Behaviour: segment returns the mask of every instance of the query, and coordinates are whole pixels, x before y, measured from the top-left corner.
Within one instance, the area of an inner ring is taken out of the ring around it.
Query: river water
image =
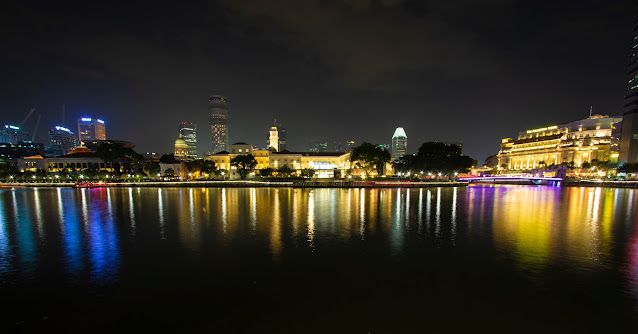
[[[638,191],[630,189],[577,188],[538,186],[472,186],[465,188],[380,189],[211,188],[17,189],[0,191],[0,284],[2,332],[79,332],[290,333],[615,333],[638,332]]]

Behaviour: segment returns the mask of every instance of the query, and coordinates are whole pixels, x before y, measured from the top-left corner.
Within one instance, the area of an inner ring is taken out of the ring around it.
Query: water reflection
[[[108,284],[119,279],[127,244],[151,245],[148,249],[205,253],[208,249],[223,250],[224,256],[245,252],[258,252],[279,264],[287,255],[307,252],[321,254],[337,249],[342,252],[360,250],[395,259],[451,249],[467,249],[494,253],[522,273],[541,284],[547,280],[549,267],[561,266],[567,272],[579,274],[612,269],[620,260],[628,293],[638,298],[638,214],[635,191],[627,189],[477,186],[465,188],[384,189],[192,188],[142,189],[49,189],[0,191],[0,277],[17,273],[24,278],[36,275],[45,254],[52,266],[58,265],[72,281],[89,279],[93,284]]]

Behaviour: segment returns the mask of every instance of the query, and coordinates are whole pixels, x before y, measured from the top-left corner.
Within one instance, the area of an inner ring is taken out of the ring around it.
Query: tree
[[[284,164],[279,168],[277,169],[277,173],[286,177],[289,177],[292,172],[293,174],[294,170],[286,164]]]
[[[175,158],[174,154],[165,154],[160,157],[160,163],[171,164],[177,163],[177,161]]]
[[[362,168],[368,177],[371,172],[376,170],[379,175],[383,174],[383,171],[386,163],[391,160],[390,152],[376,145],[366,142],[352,149],[350,158],[351,162]]]
[[[584,169],[590,169],[592,166],[593,165],[589,162],[583,162],[581,166]]]
[[[626,163],[621,166],[617,168],[618,172],[631,173],[638,173],[638,163]]]
[[[272,176],[272,175],[274,171],[272,168],[268,167],[260,170],[260,175],[263,177],[268,177]]]
[[[200,173],[203,161],[203,159],[199,160],[187,161],[184,163],[190,175],[192,172],[193,174]]]
[[[175,173],[173,169],[171,168],[169,168],[164,171],[164,175],[168,177],[174,177],[175,175]]]
[[[139,154],[132,149],[128,147],[126,147],[122,144],[117,142],[111,142],[108,141],[99,143],[96,149],[96,154],[104,161],[107,166],[110,164],[111,167],[116,174],[120,172],[115,166],[116,161],[120,160],[124,160],[136,164],[143,160],[143,156]]]
[[[462,155],[461,145],[440,143],[438,142],[426,142],[421,145],[416,156],[415,162],[417,165],[418,169],[443,173],[448,174],[455,172],[466,172],[474,166],[477,165],[477,161],[468,156]]]
[[[17,175],[19,173],[19,169],[15,166],[8,164],[0,164],[0,177],[5,178],[13,175]]]
[[[311,168],[305,168],[301,170],[301,176],[303,177],[312,178],[314,176],[315,172],[315,170]]]
[[[241,179],[245,179],[248,174],[257,166],[257,162],[255,158],[251,153],[246,155],[240,155],[233,157],[230,161],[230,165],[235,167],[240,175]]]
[[[215,171],[215,163],[211,160],[204,160],[201,164],[200,169],[201,173],[204,173],[209,175],[210,178]]]
[[[161,168],[158,162],[154,161],[147,161],[144,165],[144,171],[146,171],[147,172],[149,176],[155,175],[160,173],[161,169]]]

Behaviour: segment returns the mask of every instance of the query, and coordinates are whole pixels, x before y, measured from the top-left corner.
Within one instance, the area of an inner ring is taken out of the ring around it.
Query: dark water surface
[[[78,333],[111,332],[267,333],[638,333],[638,192],[630,189],[564,188],[537,186],[472,186],[468,188],[393,189],[183,188],[55,189],[0,190],[0,284],[2,332],[27,331]]]

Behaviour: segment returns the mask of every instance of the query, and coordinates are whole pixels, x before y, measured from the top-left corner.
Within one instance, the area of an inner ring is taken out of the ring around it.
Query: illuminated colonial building
[[[189,149],[188,145],[184,139],[183,138],[181,133],[180,132],[179,137],[176,141],[175,139],[174,150],[174,156],[177,157],[185,157],[189,156]]]
[[[227,121],[228,113],[228,106],[226,97],[218,95],[214,95],[209,98],[209,122],[211,129],[211,135],[212,153],[218,153],[224,151],[228,151],[229,147],[228,142],[228,125]]]
[[[565,124],[527,130],[519,133],[518,139],[506,138],[502,140],[501,149],[498,155],[498,164],[500,168],[517,171],[524,170],[529,170],[552,165],[557,165],[565,163],[580,167],[585,162],[590,162],[595,159],[602,161],[610,161],[610,147],[612,139],[612,132],[613,124],[619,122],[623,118],[596,115],[586,119]]]
[[[279,132],[277,126],[273,125],[270,129],[269,133],[269,137],[268,148],[272,148],[276,151],[280,151],[279,144]]]
[[[96,171],[112,172],[117,171],[121,173],[143,173],[143,165],[130,162],[123,159],[113,162],[115,163],[106,162],[97,154],[84,147],[77,147],[66,155],[55,157],[44,157],[40,155],[29,156],[17,160],[17,166],[21,172],[43,170],[46,174],[57,173],[63,171],[75,171],[80,174],[89,169]]]
[[[347,170],[351,168],[350,159],[350,153],[336,152],[275,152],[268,150],[253,150],[252,146],[245,143],[238,143],[230,145],[230,153],[221,153],[208,156],[204,159],[213,161],[218,169],[225,170],[231,178],[238,178],[236,171],[230,165],[230,160],[237,155],[253,154],[257,162],[256,170],[271,168],[276,170],[286,165],[299,174],[304,169],[314,169],[316,178],[323,178],[344,177]]]

